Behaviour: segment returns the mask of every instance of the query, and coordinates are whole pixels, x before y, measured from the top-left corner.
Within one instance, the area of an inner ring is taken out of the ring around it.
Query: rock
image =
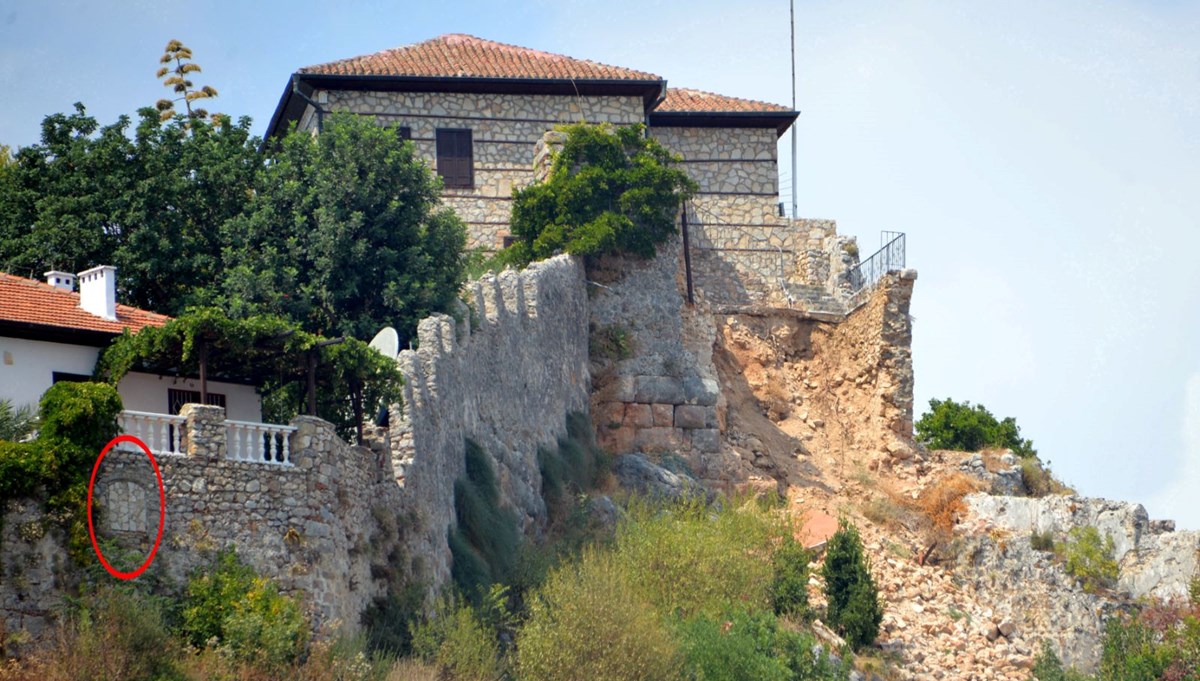
[[[892,458],[900,460],[907,460],[913,457],[914,453],[912,448],[906,443],[899,440],[891,441],[887,446],[887,451]]]
[[[998,632],[1006,638],[1012,638],[1016,630],[1016,624],[1010,619],[1003,619],[997,626]]]
[[[716,416],[714,408],[694,405],[680,405],[675,408],[674,415],[674,425],[679,428],[696,429],[713,428],[716,424]]]
[[[701,485],[693,478],[687,474],[674,472],[651,462],[641,454],[625,454],[617,458],[613,468],[613,473],[621,486],[645,495],[674,500],[703,493]]]
[[[987,624],[983,629],[981,633],[985,636],[988,641],[994,641],[1001,636],[1000,630],[993,624]]]
[[[620,515],[620,511],[618,508],[608,496],[597,496],[589,499],[587,503],[586,508],[589,520],[597,526],[610,529],[615,527]]]

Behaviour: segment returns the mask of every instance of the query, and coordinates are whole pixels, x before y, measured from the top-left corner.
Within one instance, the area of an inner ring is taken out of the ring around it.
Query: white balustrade
[[[291,465],[290,436],[296,427],[226,420],[226,437],[227,457],[232,460],[281,465]]]
[[[182,454],[180,443],[185,421],[184,417],[179,416],[126,410],[119,415],[118,421],[123,433],[135,436],[145,443],[152,453],[157,456],[177,456]],[[126,451],[141,451],[136,445],[124,441],[117,448]]]

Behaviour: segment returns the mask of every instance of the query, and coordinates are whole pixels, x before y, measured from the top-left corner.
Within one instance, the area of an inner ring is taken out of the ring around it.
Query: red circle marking
[[[160,470],[156,460],[145,443],[135,436],[129,435],[120,435],[111,440],[101,452],[94,465],[87,493],[87,516],[90,539],[95,552],[104,568],[114,577],[124,580],[134,579],[143,573],[151,564],[159,548],[165,524],[165,490]],[[105,558],[98,544],[93,524],[92,504],[95,481],[102,461],[112,448],[122,442],[129,442],[138,446],[148,457],[155,473],[159,495],[160,507],[158,529],[153,548],[143,564],[132,572],[122,572],[112,567]]]

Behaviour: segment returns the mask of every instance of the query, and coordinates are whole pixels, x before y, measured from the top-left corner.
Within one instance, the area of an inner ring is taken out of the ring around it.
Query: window
[[[53,383],[66,382],[90,382],[94,378],[90,375],[78,374],[54,371],[52,374]]]
[[[181,409],[184,404],[201,402],[199,391],[172,389],[168,389],[168,413],[174,415],[179,414]],[[208,392],[207,397],[209,406],[218,406],[224,408],[226,405],[226,398],[224,394]]]
[[[436,136],[437,171],[442,178],[446,188],[473,188],[472,130],[468,129],[437,129]]]
[[[399,126],[395,128],[395,129],[400,139],[405,140],[412,140],[412,130],[410,126]]]

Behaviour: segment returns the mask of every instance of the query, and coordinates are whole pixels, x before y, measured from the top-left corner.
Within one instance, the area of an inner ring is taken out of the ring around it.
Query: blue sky
[[[1057,473],[1084,493],[1144,502],[1153,517],[1175,517],[1183,527],[1200,527],[1200,167],[1200,3],[1091,1],[976,3],[924,0],[797,2],[798,149],[797,199],[801,216],[833,218],[870,253],[881,230],[907,231],[909,264],[920,271],[913,307],[918,409],[937,396],[982,402],[999,416],[1014,416]],[[163,96],[154,74],[164,43],[177,37],[191,47],[205,72],[196,79],[222,92],[212,109],[251,116],[261,134],[291,72],[299,67],[459,32],[657,73],[676,85],[783,103],[790,101],[787,2],[534,1],[519,3],[235,2],[0,0],[0,144],[24,145],[36,142],[41,118],[81,100],[103,124]],[[781,170],[788,174],[788,138],[783,138]]]

